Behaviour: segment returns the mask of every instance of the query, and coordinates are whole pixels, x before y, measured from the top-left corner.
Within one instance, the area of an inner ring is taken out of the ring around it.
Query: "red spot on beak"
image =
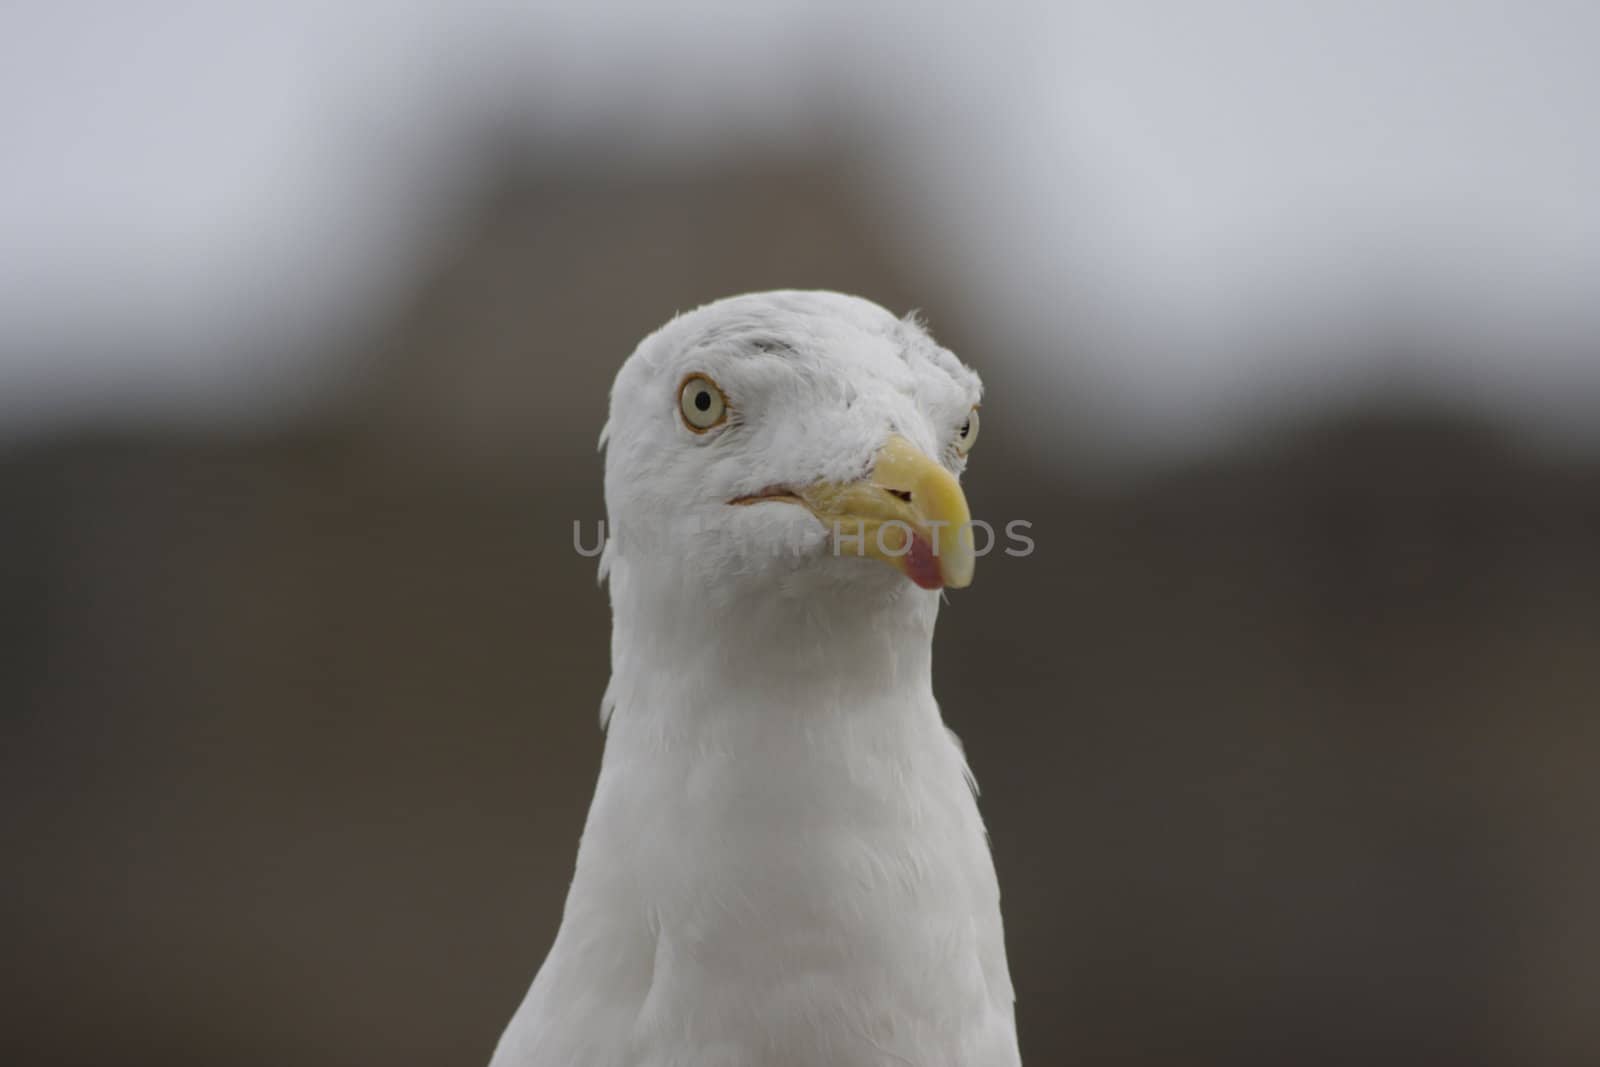
[[[919,534],[914,534],[910,547],[905,557],[905,572],[915,584],[924,589],[933,590],[941,589],[944,584],[939,560],[935,555],[931,543]]]

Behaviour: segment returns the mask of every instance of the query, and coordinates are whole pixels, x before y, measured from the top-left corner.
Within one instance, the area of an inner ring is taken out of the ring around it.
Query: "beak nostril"
[[[887,491],[892,495],[907,503],[911,502],[912,498],[912,494],[910,491],[892,490]]]

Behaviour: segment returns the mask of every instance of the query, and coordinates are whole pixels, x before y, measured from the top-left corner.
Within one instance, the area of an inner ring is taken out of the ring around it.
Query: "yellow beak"
[[[956,477],[902,436],[893,435],[879,451],[870,474],[863,480],[847,483],[816,483],[797,492],[799,498],[831,531],[835,554],[874,558],[891,564],[922,588],[963,588],[971,583],[975,562],[975,544],[968,505]]]

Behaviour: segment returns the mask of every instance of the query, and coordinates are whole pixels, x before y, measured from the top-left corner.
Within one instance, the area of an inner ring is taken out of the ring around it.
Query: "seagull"
[[[1001,1067],[1020,1063],[995,870],[962,745],[943,722],[931,684],[932,638],[943,589],[968,585],[976,556],[969,509],[958,481],[979,431],[980,378],[921,326],[858,297],[815,290],[731,296],[677,317],[642,342],[617,373],[602,441],[608,533],[600,564],[613,609],[612,676],[601,705],[605,749],[558,935],[491,1059],[491,1067]]]

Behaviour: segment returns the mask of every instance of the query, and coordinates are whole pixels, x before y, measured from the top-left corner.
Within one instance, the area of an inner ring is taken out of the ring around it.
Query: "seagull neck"
[[[931,645],[938,598],[909,586],[869,589],[843,587],[824,605],[774,592],[729,597],[725,602],[709,606],[691,590],[677,588],[673,577],[642,582],[634,575],[613,573],[613,704],[618,707],[671,705],[712,715],[720,708],[780,704],[808,711],[844,706],[932,704]]]

